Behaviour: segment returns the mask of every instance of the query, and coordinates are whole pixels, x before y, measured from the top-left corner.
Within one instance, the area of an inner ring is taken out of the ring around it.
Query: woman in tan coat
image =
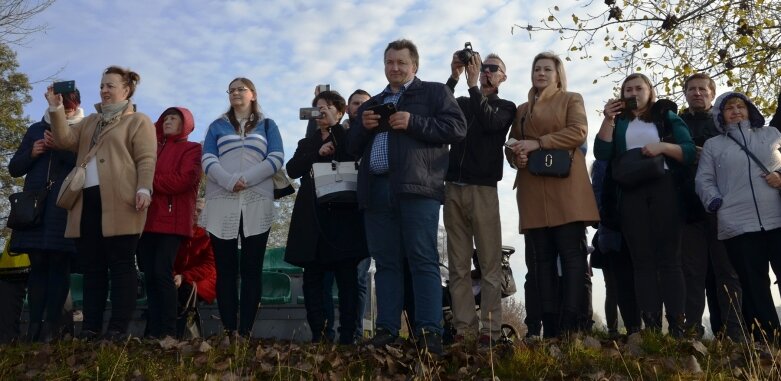
[[[533,59],[532,86],[528,94],[528,102],[519,106],[510,137],[519,140],[511,145],[508,153],[518,170],[515,183],[520,219],[520,232],[528,236],[536,259],[526,264],[536,275],[542,307],[544,332],[546,337],[553,337],[559,334],[574,331],[577,327],[577,318],[585,292],[584,279],[587,269],[584,234],[586,226],[593,224],[599,220],[595,199],[588,176],[584,154],[579,148],[585,142],[587,135],[587,119],[581,94],[566,91],[566,80],[563,64],[559,57],[551,53],[540,53]],[[568,151],[572,159],[569,176],[562,178],[532,175],[527,168],[529,156],[539,149],[559,149]],[[561,260],[562,278],[561,285],[561,299],[557,288],[557,258]]]
[[[65,237],[74,238],[84,273],[84,319],[81,334],[84,338],[95,338],[102,332],[103,318],[108,293],[109,269],[111,276],[111,318],[105,336],[110,339],[121,339],[126,336],[131,316],[135,308],[137,285],[135,254],[136,245],[145,223],[147,207],[150,203],[156,157],[156,144],[155,129],[150,119],[144,114],[134,112],[134,105],[130,100],[140,79],[139,74],[113,65],[104,71],[100,87],[101,103],[96,105],[97,111],[71,127],[67,125],[61,97],[50,89],[47,93],[55,146],[78,153],[76,164],[86,167],[86,177],[81,195],[68,214]],[[88,152],[97,145],[95,154],[88,160]]]

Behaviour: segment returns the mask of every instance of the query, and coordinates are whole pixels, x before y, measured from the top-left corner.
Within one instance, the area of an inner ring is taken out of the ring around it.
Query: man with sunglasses
[[[492,53],[483,62],[476,51],[466,66],[454,52],[451,64],[451,75],[446,84],[454,92],[461,73],[465,73],[469,96],[458,97],[457,101],[467,121],[467,137],[460,142],[451,145],[448,171],[446,177],[446,198],[443,215],[448,239],[448,263],[454,326],[457,331],[455,342],[467,340],[471,343],[476,337],[479,349],[487,349],[499,338],[502,320],[501,291],[502,274],[501,265],[501,229],[497,188],[497,183],[503,176],[503,144],[514,117],[516,107],[514,103],[498,96],[498,88],[507,78],[504,64],[500,57]],[[477,245],[476,249],[481,272],[480,320],[482,324],[477,337],[479,324],[475,309],[475,300],[472,289],[471,268],[474,241]]]

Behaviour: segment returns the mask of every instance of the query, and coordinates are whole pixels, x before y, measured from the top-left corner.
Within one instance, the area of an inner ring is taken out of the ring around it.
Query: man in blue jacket
[[[397,341],[403,301],[403,257],[407,259],[412,277],[415,312],[414,320],[420,342],[419,348],[435,355],[442,354],[442,295],[437,244],[440,206],[444,200],[444,180],[448,165],[448,145],[462,140],[467,133],[464,117],[451,91],[443,84],[420,81],[416,76],[420,61],[417,48],[411,41],[402,39],[390,43],[384,51],[385,74],[389,83],[383,91],[363,104],[357,113],[362,117],[355,121],[349,130],[348,147],[352,154],[361,158],[358,182],[358,202],[364,213],[369,250],[376,263],[377,331],[372,343],[378,347]],[[383,105],[383,112],[374,112],[372,107]]]

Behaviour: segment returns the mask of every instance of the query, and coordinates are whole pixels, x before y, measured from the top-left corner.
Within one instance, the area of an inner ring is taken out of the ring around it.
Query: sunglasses
[[[500,66],[495,64],[482,64],[481,67],[481,71],[488,71],[494,73],[501,70]]]

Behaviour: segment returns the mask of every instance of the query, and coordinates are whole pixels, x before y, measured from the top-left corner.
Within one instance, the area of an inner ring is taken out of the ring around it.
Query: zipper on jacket
[[[168,198],[168,210],[169,214],[172,213],[172,196],[169,195]]]
[[[755,194],[751,172],[751,163],[752,161],[748,154],[744,152],[748,162],[748,174],[749,182],[752,194],[752,198],[754,203],[755,209],[760,226],[760,230],[765,231],[762,221]],[[739,126],[738,129],[741,134],[743,141],[744,146],[748,147],[747,141],[745,136],[742,130]]]
[[[467,149],[468,139],[465,137],[463,141],[464,144],[459,163],[459,165],[458,182],[462,182],[463,163],[465,158],[465,156]],[[469,125],[467,125],[467,136],[469,132],[469,128],[472,124],[474,120],[474,114],[473,117],[470,121]]]

